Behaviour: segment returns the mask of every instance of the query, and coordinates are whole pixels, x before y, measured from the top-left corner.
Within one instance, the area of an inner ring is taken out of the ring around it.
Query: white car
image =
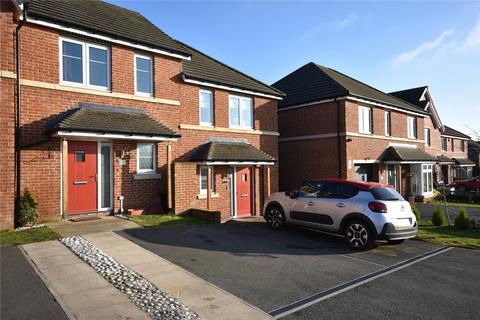
[[[344,235],[349,245],[356,250],[368,250],[378,240],[386,240],[392,244],[400,244],[406,239],[415,237],[417,230],[417,221],[409,203],[393,188],[377,183],[367,183],[336,179],[324,179],[315,181],[305,181],[298,189],[286,192],[278,192],[271,195],[265,203],[264,212],[264,217],[271,227],[280,228],[287,224],[297,225],[337,234]]]

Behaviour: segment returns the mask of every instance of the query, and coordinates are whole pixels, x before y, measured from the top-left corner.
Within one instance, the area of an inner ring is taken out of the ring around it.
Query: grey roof
[[[462,158],[454,158],[455,162],[456,165],[463,166],[475,166],[475,163],[472,161],[468,159]]]
[[[275,160],[273,157],[249,144],[245,142],[233,141],[210,141],[199,146],[193,153],[190,160],[195,162],[202,161],[238,161],[261,162],[270,162]]]
[[[441,155],[437,156],[437,161],[440,163],[455,163],[455,160],[452,159],[444,155]]]
[[[327,99],[346,96],[348,95],[366,99],[374,102],[378,102],[406,110],[424,114],[428,113],[411,104],[379,90],[337,71],[333,69],[310,62],[276,82],[272,86],[287,94],[287,97],[279,103],[279,108]]]
[[[410,104],[415,105],[421,109],[424,110],[428,102],[427,100],[423,100],[423,101],[420,100],[423,94],[428,87],[429,86],[422,86],[420,87],[403,90],[388,93],[391,95],[410,103]]]
[[[215,59],[184,43],[180,43],[184,46],[192,53],[192,58],[190,61],[186,60],[182,62],[183,66],[183,74],[186,78],[196,80],[208,82],[215,84],[228,85],[236,88],[249,90],[281,97],[285,95],[280,91],[239,71]]]
[[[182,55],[186,57],[191,56],[188,50],[157,27],[139,13],[108,3],[98,0],[84,0],[80,1],[66,0],[30,0],[25,2],[27,3],[27,21],[29,16],[59,23],[68,27],[73,27],[85,30],[90,32],[107,36],[155,48]]]
[[[445,125],[442,134],[443,135],[458,137],[467,139],[471,139],[471,137],[463,133]]]
[[[385,162],[388,161],[403,161],[422,162],[426,161],[431,162],[436,162],[437,158],[430,155],[423,150],[417,148],[409,147],[391,146],[387,148],[382,156],[381,160]]]
[[[80,102],[73,108],[59,115],[50,122],[47,126],[47,131],[51,132],[59,130],[76,131],[85,131],[89,132],[140,135],[170,137],[180,137],[177,133],[163,124],[157,121],[145,113],[143,109],[138,109],[107,105]]]

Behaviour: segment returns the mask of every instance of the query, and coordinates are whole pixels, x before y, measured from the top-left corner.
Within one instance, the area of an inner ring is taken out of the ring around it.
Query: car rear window
[[[377,188],[374,188],[370,190],[373,196],[376,200],[389,201],[401,201],[405,200],[403,198],[395,189],[391,188],[386,188],[381,187]]]

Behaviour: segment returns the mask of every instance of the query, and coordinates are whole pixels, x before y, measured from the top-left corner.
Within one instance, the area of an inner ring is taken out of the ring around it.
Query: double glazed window
[[[412,139],[416,139],[417,137],[417,127],[416,118],[414,117],[410,117],[410,115],[407,119],[408,137],[408,138]]]
[[[431,146],[431,145],[430,129],[429,128],[425,128],[424,130],[424,134],[425,144],[427,146]]]
[[[207,192],[207,184],[208,168],[206,167],[200,167],[200,194],[206,194]],[[214,168],[211,168],[211,192],[215,192],[215,179]]]
[[[359,111],[358,109],[359,117],[359,132],[362,133],[371,134],[372,132],[372,109],[369,107],[359,106]]]
[[[212,91],[208,90],[204,90],[202,89],[199,93],[200,115],[200,124],[203,125],[212,126],[213,124],[213,102]]]
[[[460,142],[460,148],[462,152],[465,152],[465,142],[466,141],[462,140]]]
[[[443,139],[442,137],[442,149],[443,151],[447,151],[448,139],[444,137]]]
[[[253,129],[253,102],[251,98],[229,95],[229,123],[231,128]]]
[[[151,143],[137,143],[137,173],[155,173],[155,166],[156,160],[155,153],[156,155],[155,148],[155,144]]]
[[[391,136],[391,113],[389,111],[385,111],[385,136]]]
[[[152,58],[148,56],[135,55],[135,61],[134,65],[135,73],[135,94],[143,96],[153,96],[153,71]]]
[[[60,42],[61,56],[60,71],[61,83],[88,87],[98,89],[102,89],[106,90],[110,89],[110,51],[108,47],[104,46],[75,40],[61,38]]]
[[[422,167],[422,174],[423,186],[423,190],[422,188],[423,193],[429,193],[433,191],[433,165],[431,164],[423,164]]]

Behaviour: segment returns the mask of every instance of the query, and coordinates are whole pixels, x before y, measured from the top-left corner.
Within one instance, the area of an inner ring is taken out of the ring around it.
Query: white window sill
[[[359,132],[359,134],[366,135],[373,135],[373,133],[371,132]]]
[[[152,99],[154,98],[153,94],[143,93],[139,92],[135,92],[135,94],[134,95],[138,97],[147,98],[152,98]]]
[[[111,87],[101,87],[95,86],[72,82],[61,81],[59,84],[59,85],[68,87],[72,87],[76,88],[92,90],[104,92],[112,92],[110,88]]]
[[[134,175],[134,180],[148,180],[157,179],[161,179],[162,175],[159,173],[138,173]]]
[[[240,130],[247,131],[256,131],[253,128],[249,127],[243,127],[233,126],[229,126],[230,129]]]
[[[212,128],[216,127],[212,124],[204,123],[200,123],[200,127]]]
[[[205,193],[206,194],[201,193],[203,194],[198,194],[197,197],[197,199],[207,199],[207,194]],[[211,193],[211,198],[219,198],[219,194],[214,192]]]

